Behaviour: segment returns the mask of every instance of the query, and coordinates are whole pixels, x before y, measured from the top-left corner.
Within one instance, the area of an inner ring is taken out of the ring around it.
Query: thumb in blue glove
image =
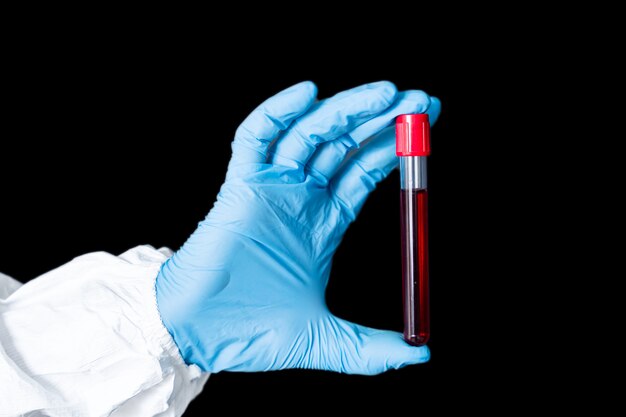
[[[254,110],[237,130],[226,180],[210,213],[181,249],[163,265],[156,281],[157,301],[163,322],[172,335],[186,362],[196,364],[205,371],[260,371],[293,368],[319,369],[358,374],[377,374],[388,369],[428,361],[428,347],[414,347],[405,343],[400,333],[369,328],[340,319],[329,312],[324,295],[330,272],[332,258],[349,224],[355,219],[369,193],[396,166],[395,139],[392,123],[398,114],[427,112],[434,123],[440,112],[440,101],[419,91],[398,92],[393,84],[386,82],[367,84],[317,102],[315,84],[303,82],[279,93]]]

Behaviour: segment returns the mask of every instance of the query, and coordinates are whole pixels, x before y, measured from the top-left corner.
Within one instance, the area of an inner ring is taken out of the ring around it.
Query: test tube
[[[430,126],[427,114],[408,114],[398,116],[396,120],[396,153],[399,158],[401,187],[400,197],[401,213],[401,242],[403,294],[404,337],[407,343],[417,346],[426,344],[430,335],[429,278],[428,260],[427,177],[426,160],[430,152]]]

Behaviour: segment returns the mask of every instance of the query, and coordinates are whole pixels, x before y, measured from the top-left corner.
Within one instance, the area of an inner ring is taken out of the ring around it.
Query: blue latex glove
[[[408,346],[399,333],[369,328],[346,321],[331,314],[325,303],[325,292],[333,256],[349,224],[354,220],[368,195],[396,165],[394,119],[399,114],[428,112],[434,123],[440,111],[440,102],[420,91],[398,92],[392,83],[382,82],[364,85],[316,103],[316,86],[310,82],[303,82],[279,93],[254,110],[238,129],[232,146],[233,152],[226,180],[210,213],[181,249],[164,264],[156,281],[157,301],[163,321],[175,340],[186,362],[196,364],[206,371],[260,371],[293,368],[317,369],[359,374],[377,374],[388,369],[428,361],[429,348]]]

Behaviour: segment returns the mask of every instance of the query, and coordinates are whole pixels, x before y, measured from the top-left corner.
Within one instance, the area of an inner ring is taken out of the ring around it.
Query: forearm
[[[173,415],[180,416],[187,405],[200,391],[208,376],[195,367],[185,365],[174,342],[161,322],[156,304],[154,282],[160,266],[167,258],[166,254],[147,247],[137,247],[118,257],[103,253],[95,253],[82,256],[32,281],[16,290],[14,284],[4,278],[5,289],[0,300],[0,384],[3,392],[0,396],[0,415],[24,414],[37,410],[46,411],[55,415],[107,415],[115,409],[118,415],[156,415],[167,410]]]

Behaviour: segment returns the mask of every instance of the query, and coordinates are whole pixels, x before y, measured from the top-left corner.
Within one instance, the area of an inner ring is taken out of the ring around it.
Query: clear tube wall
[[[428,262],[428,199],[426,180],[426,156],[400,156],[401,191],[400,196],[401,218],[401,242],[403,293],[404,337],[407,342],[413,345],[420,346],[426,344],[430,335],[429,275]]]

